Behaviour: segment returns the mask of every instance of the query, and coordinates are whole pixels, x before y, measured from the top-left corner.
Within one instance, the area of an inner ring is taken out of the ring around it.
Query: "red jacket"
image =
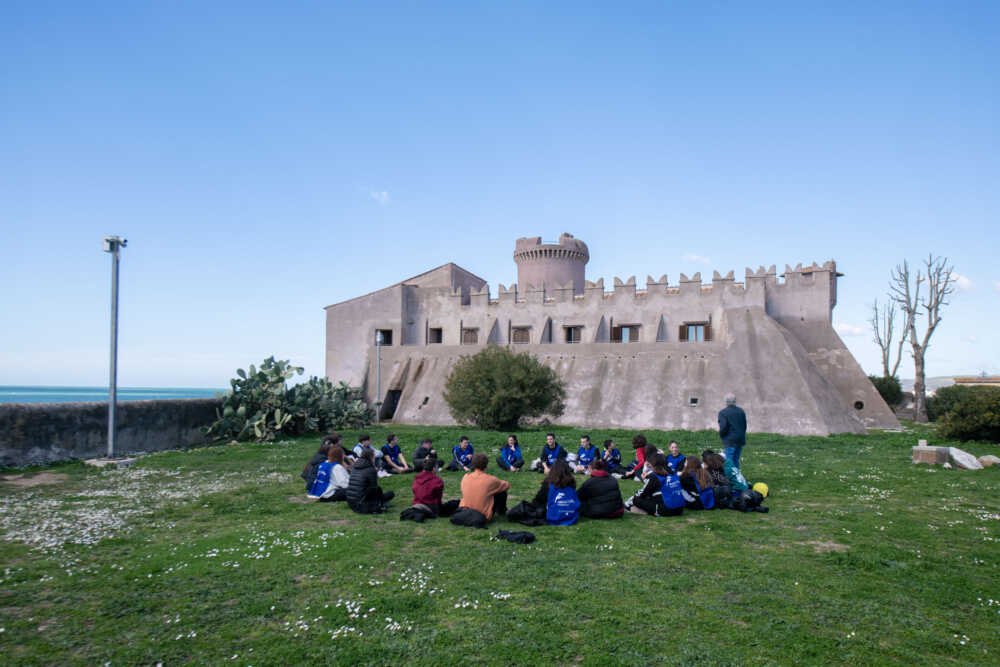
[[[415,476],[412,486],[413,494],[413,504],[424,504],[432,506],[439,506],[442,502],[444,485],[444,481],[434,471],[423,471]]]

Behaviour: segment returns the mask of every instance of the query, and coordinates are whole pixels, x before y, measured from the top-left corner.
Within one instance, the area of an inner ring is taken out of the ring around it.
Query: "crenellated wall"
[[[603,280],[523,282],[519,264],[519,284],[498,286],[495,297],[485,281],[451,264],[366,296],[327,308],[328,377],[364,387],[369,401],[399,400],[392,419],[412,423],[451,423],[451,418],[440,394],[454,361],[493,343],[532,354],[555,369],[566,382],[569,394],[563,422],[585,425],[648,428],[711,428],[725,393],[735,391],[757,430],[818,434],[862,430],[866,427],[899,427],[896,420],[831,326],[839,273],[834,262],[787,267],[779,277],[775,266],[746,269],[743,282],[736,282],[734,272],[713,272],[712,281],[703,284],[701,274],[681,275],[675,285],[666,276],[648,277],[640,290],[635,277],[613,279],[610,291]],[[539,238],[519,239],[515,255],[546,251]],[[393,344],[374,349],[375,329],[394,330]],[[582,243],[564,234],[562,251],[577,252]],[[381,396],[376,396],[376,378],[381,363]]]

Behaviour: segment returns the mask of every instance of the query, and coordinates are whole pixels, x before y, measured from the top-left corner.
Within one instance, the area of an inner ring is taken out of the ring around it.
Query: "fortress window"
[[[680,326],[679,333],[679,340],[683,342],[703,342],[712,340],[711,325],[705,321],[698,323],[685,323]]]
[[[439,344],[443,343],[443,328],[428,328],[428,344]]]
[[[463,345],[473,345],[478,344],[478,328],[463,328],[461,334],[461,341]]]
[[[622,343],[639,342],[639,325],[630,324],[628,325],[613,326],[611,330],[611,342],[616,343]]]
[[[530,344],[530,327],[513,327],[511,331],[511,342],[515,344]]]
[[[580,343],[582,340],[582,334],[583,326],[564,326],[565,342],[568,343]]]
[[[378,329],[376,332],[376,342],[382,346],[391,346],[393,343],[392,329]]]

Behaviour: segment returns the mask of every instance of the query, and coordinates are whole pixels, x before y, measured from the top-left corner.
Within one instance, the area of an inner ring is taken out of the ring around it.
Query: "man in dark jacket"
[[[592,464],[591,476],[582,485],[576,494],[581,502],[580,515],[590,518],[620,518],[624,513],[624,505],[619,486],[618,480],[608,474],[606,461],[598,457]]]
[[[352,468],[346,493],[348,505],[356,512],[364,514],[385,512],[388,503],[394,496],[394,492],[390,491],[384,492],[378,485],[378,475],[373,463],[374,455],[370,449],[363,451]]]
[[[435,459],[437,468],[443,467],[444,462],[437,458],[436,452],[432,446],[432,440],[429,438],[424,438],[414,452],[413,461],[414,468],[419,471],[423,469],[423,462],[427,457],[431,457]]]
[[[740,468],[740,459],[743,447],[746,443],[747,419],[745,412],[737,406],[734,394],[730,393],[725,396],[726,407],[718,413],[719,434],[723,444],[726,458],[736,468]]]

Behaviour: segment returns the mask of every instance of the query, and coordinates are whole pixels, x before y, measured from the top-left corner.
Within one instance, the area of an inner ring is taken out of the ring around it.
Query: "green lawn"
[[[617,521],[584,521],[574,527],[534,527],[538,540],[528,547],[489,539],[500,528],[521,528],[502,519],[488,530],[458,529],[443,519],[421,525],[397,520],[410,498],[408,477],[382,480],[400,496],[387,516],[356,516],[343,504],[306,503],[298,471],[318,445],[318,437],[271,445],[232,445],[150,455],[126,471],[101,471],[75,463],[30,470],[35,479],[0,483],[0,660],[4,664],[227,664],[250,665],[337,664],[445,664],[727,665],[810,664],[1000,664],[1000,468],[969,472],[910,464],[910,447],[930,431],[821,438],[752,435],[743,457],[747,477],[770,484],[769,514],[711,511],[660,519],[631,515]],[[422,434],[433,436],[440,451],[448,451],[461,429],[400,427],[396,430],[407,455]],[[646,433],[660,447],[674,436],[688,454],[717,444],[715,433]],[[541,477],[533,473],[510,474],[513,503],[534,493]],[[470,431],[476,451],[497,451],[506,434]],[[628,457],[630,433],[591,431],[594,441],[614,437]],[[541,431],[520,434],[527,453],[533,456],[545,437]],[[575,448],[580,430],[557,429],[560,441]],[[458,492],[459,474],[445,472],[447,498]],[[998,452],[994,444],[966,446],[975,455]],[[385,430],[371,429],[376,444],[383,442]],[[623,492],[639,485],[623,480]]]

